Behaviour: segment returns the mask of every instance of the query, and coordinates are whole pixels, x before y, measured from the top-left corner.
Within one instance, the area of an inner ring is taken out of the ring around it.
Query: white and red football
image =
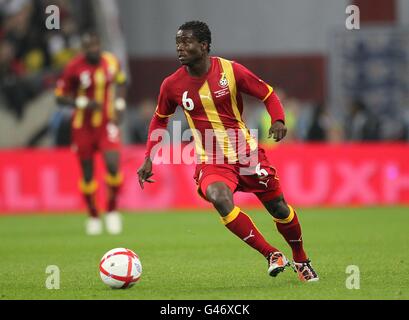
[[[134,285],[140,278],[142,271],[142,264],[137,254],[130,249],[122,248],[116,248],[107,252],[102,258],[99,266],[100,276],[104,283],[112,288],[128,288]]]

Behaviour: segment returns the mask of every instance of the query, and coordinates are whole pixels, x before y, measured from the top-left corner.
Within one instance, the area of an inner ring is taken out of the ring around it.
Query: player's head
[[[89,63],[94,64],[98,64],[100,60],[101,54],[101,45],[100,40],[98,36],[95,32],[86,32],[82,37],[82,47],[86,58]]]
[[[176,47],[179,60],[183,65],[190,65],[199,60],[207,56],[210,51],[211,41],[211,33],[207,24],[203,22],[197,21],[190,21],[185,23],[179,27],[176,36]]]

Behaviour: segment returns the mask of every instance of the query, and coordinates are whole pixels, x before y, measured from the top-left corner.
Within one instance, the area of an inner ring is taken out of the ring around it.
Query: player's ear
[[[205,41],[203,41],[202,43],[201,41],[202,49],[204,52],[208,52],[208,46],[209,46],[207,42]]]

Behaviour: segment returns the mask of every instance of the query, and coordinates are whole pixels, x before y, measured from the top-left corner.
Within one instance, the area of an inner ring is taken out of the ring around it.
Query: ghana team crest
[[[222,74],[221,72],[221,77],[219,81],[219,85],[223,88],[227,87],[229,83],[228,82],[227,78],[224,72]]]

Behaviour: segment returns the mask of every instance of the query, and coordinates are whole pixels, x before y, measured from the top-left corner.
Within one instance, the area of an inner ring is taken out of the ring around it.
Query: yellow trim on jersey
[[[264,99],[263,98],[262,102],[265,102],[265,99],[266,101],[271,94],[272,94],[273,90],[273,89],[270,85],[266,84],[267,87],[269,91],[268,92]]]
[[[94,73],[94,95],[95,101],[99,103],[103,103],[104,101],[105,95],[104,97],[105,92],[106,80],[105,73],[103,69],[104,68],[97,68]]]
[[[278,219],[273,217],[273,220],[278,223],[285,224],[286,224],[290,223],[293,219],[295,215],[295,212],[293,208],[289,205],[288,206],[289,210],[290,208],[290,213],[288,217],[284,219]]]
[[[221,222],[225,225],[226,225],[235,220],[241,211],[239,207],[236,206],[227,216],[223,217],[221,217]]]
[[[154,113],[161,118],[167,118],[172,116],[174,114],[167,115],[163,115],[157,112]]]
[[[208,82],[206,81],[203,85],[199,90],[199,95],[204,109],[206,113],[207,117],[213,128],[214,133],[218,144],[222,149],[224,155],[228,160],[228,162],[237,162],[238,160],[236,151],[231,144],[231,142],[224,126],[220,118],[213,100]]]
[[[91,195],[92,194],[97,190],[98,186],[97,182],[94,180],[93,180],[88,183],[83,180],[80,180],[79,184],[79,188],[81,192],[87,195]]]
[[[190,128],[191,129],[195,144],[195,147],[196,153],[199,157],[201,163],[207,162],[208,158],[203,147],[201,137],[199,136],[192,119],[188,112],[184,109],[183,110],[184,112]]]
[[[105,98],[106,80],[105,72],[104,72],[103,68],[98,68],[95,70],[94,77],[94,95],[95,101],[103,106]],[[92,116],[92,120],[91,120],[93,128],[94,127],[98,127],[101,125],[102,121],[102,111],[100,110],[94,110]]]
[[[75,116],[73,123],[73,127],[77,129],[81,128],[83,124],[84,118],[84,110],[81,109],[76,111]]]
[[[81,128],[83,124],[84,118],[85,109],[77,109],[75,113],[74,119],[73,122],[73,127],[76,129]],[[85,89],[81,87],[80,87],[78,91],[77,97],[78,96],[85,96]]]
[[[227,79],[231,98],[231,103],[234,115],[245,138],[250,147],[251,151],[257,150],[257,143],[254,138],[250,135],[249,131],[241,117],[240,113],[238,109],[237,98],[236,96],[237,92],[236,82],[233,69],[232,62],[225,59],[219,58],[222,66],[223,71]]]
[[[118,61],[115,55],[112,53],[108,51],[103,51],[102,53],[102,57],[107,60],[110,65],[117,67],[118,65]]]
[[[99,127],[101,125],[102,121],[102,112],[100,111],[94,111],[92,115],[92,126],[95,127]]]
[[[114,80],[116,84],[122,84],[126,82],[126,77],[125,73],[121,70],[119,62],[115,55],[109,52],[103,52],[102,56],[107,60],[109,68],[109,70],[113,75],[114,73]]]
[[[106,60],[108,64],[108,71],[114,75],[114,80],[115,84],[120,85],[125,83],[127,79],[125,74],[121,68],[118,60],[116,56],[109,52],[103,52],[103,56]],[[108,116],[109,119],[114,119],[116,116],[115,108],[113,102],[114,96],[115,98],[116,88],[114,84],[109,84],[108,93]]]
[[[114,74],[115,75],[120,71],[119,68],[119,63],[117,59],[112,53],[106,51],[102,53],[102,57],[108,62],[108,66],[110,73]]]

